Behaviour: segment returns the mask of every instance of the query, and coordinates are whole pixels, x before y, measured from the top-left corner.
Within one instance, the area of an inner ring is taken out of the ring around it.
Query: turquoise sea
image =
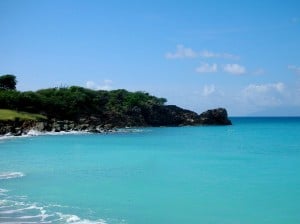
[[[6,139],[0,140],[0,223],[74,223],[127,224],[262,224],[300,224],[300,118],[232,118],[233,126],[180,127],[174,128],[146,128],[111,134],[87,134],[47,135]]]

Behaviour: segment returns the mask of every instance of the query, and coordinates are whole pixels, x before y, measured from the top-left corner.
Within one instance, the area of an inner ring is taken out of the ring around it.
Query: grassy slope
[[[37,120],[46,119],[46,117],[42,115],[38,114],[34,114],[25,112],[20,112],[12,110],[4,109],[0,109],[0,121],[3,120],[15,120],[17,118],[21,120]]]

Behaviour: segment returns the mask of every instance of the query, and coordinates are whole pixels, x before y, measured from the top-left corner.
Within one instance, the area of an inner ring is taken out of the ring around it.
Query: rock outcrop
[[[133,108],[130,113],[124,114],[118,114],[111,112],[112,113],[103,114],[101,117],[96,115],[82,117],[76,121],[68,120],[61,120],[53,119],[41,121],[34,121],[28,120],[22,121],[18,120],[14,121],[0,121],[0,135],[4,135],[9,133],[16,136],[26,134],[31,130],[35,130],[41,132],[59,132],[63,131],[67,132],[72,131],[83,131],[95,133],[101,133],[112,132],[118,128],[131,127],[163,126],[210,125],[231,125],[231,122],[228,118],[226,109],[222,108],[214,109],[204,112],[199,115],[195,112],[183,109],[174,105],[162,106],[155,105],[148,110],[144,111],[137,107]]]
[[[230,120],[228,119],[228,115],[226,109],[222,108],[216,108],[218,109],[207,110],[207,111],[202,113],[199,115],[200,119],[200,124],[209,125],[230,125],[232,124]]]

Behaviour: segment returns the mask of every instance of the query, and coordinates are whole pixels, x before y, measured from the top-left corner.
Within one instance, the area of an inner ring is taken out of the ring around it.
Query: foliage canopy
[[[16,88],[17,81],[16,80],[16,76],[8,74],[6,75],[4,75],[0,76],[0,89],[5,90],[15,90]]]
[[[76,120],[86,116],[93,116],[102,117],[106,114],[131,114],[135,111],[138,110],[145,114],[151,107],[164,105],[167,99],[154,97],[144,91],[132,92],[122,89],[110,91],[98,90],[98,91],[76,86],[72,86],[70,87],[54,88],[42,89],[35,92],[31,91],[21,92],[10,89],[0,90],[0,107],[2,108],[28,112],[42,114],[50,118]]]

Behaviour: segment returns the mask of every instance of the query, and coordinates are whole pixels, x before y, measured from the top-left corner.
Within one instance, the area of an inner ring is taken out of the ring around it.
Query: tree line
[[[130,114],[136,111],[143,113],[147,113],[148,110],[154,106],[160,106],[166,104],[166,99],[153,96],[148,93],[140,91],[132,92],[122,89],[109,91],[89,89],[77,86],[51,88],[43,89],[36,91],[26,91],[24,92],[16,90],[16,85],[17,81],[15,75],[4,75],[0,77],[0,108],[5,109],[11,109],[19,111],[23,111],[42,114],[49,118],[68,119],[74,120],[79,119],[82,117],[95,115],[95,116],[100,117],[105,114]]]

